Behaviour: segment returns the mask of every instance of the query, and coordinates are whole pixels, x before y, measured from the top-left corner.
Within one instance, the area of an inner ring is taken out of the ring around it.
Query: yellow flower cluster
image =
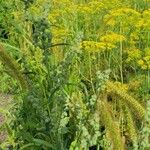
[[[91,2],[78,5],[77,10],[79,13],[84,14],[90,14],[88,13],[92,14],[100,12],[102,9],[103,11],[104,4],[102,2],[96,1],[91,1]]]
[[[82,43],[81,41],[80,47],[85,50],[89,52],[102,52],[106,50],[110,50],[116,47],[114,46],[116,45],[114,45],[110,43],[101,42],[89,41],[83,41]]]
[[[73,6],[74,7],[75,7],[74,3],[70,0],[60,0],[62,1],[55,0],[51,0],[51,10],[48,16],[49,21],[53,23],[54,24],[60,24],[60,22],[64,19],[66,14],[68,15],[66,16],[68,16],[74,12]]]
[[[105,21],[107,25],[114,26],[119,22],[120,23],[125,24],[129,24],[135,22],[137,22],[141,16],[141,14],[133,9],[129,8],[122,8],[115,10],[111,10],[109,14],[105,15],[104,21]]]
[[[138,65],[144,70],[150,69],[150,48],[147,48],[143,50],[145,51],[138,50],[140,49],[136,49],[132,48],[134,49],[129,49],[127,50],[128,56],[128,57],[126,61],[127,62],[137,62]]]
[[[118,34],[111,32],[113,33],[107,34],[104,36],[100,38],[100,41],[104,42],[113,43],[113,44],[124,41],[127,39],[122,35]]]
[[[146,48],[144,51],[145,53],[143,57],[139,60],[138,61],[138,65],[144,70],[150,69],[150,48]]]
[[[102,9],[103,9],[104,5],[102,2],[96,1],[93,1],[89,2],[89,5],[94,12],[96,12]]]
[[[143,59],[141,59],[138,61],[138,65],[144,70],[150,69],[150,56],[145,56],[147,57],[143,57]]]
[[[114,15],[119,16],[117,15],[122,15],[122,16],[126,14],[128,14],[136,16],[140,16],[140,13],[133,9],[129,8],[121,8],[115,11],[117,12],[114,12]]]
[[[125,41],[126,39],[123,35],[117,34],[113,32],[110,33],[105,35],[100,38],[100,42],[90,41],[85,41],[81,42],[81,48],[90,52],[97,52],[101,51],[101,52],[106,50],[110,50],[114,48],[116,48],[116,47],[115,43],[116,44],[119,42]]]
[[[142,54],[142,52],[138,49],[134,48],[132,49],[133,48],[127,50],[128,55],[127,62],[136,61],[140,59]]]
[[[86,13],[87,14],[92,12],[92,9],[89,7],[83,4],[79,4],[81,5],[78,5],[78,11],[81,13]]]
[[[142,18],[147,18],[148,19],[149,18],[150,20],[150,9],[143,11],[142,16],[144,17]]]
[[[129,37],[128,39],[128,43],[130,46],[131,47],[135,47],[135,46],[138,40],[139,42],[140,39],[138,31],[134,31],[136,32],[132,32]]]
[[[58,22],[57,21],[59,18],[61,14],[61,12],[57,10],[54,10],[52,14],[51,12],[48,16],[48,20],[54,24]]]
[[[67,5],[73,1],[69,0],[62,0],[60,1],[56,0],[52,0],[52,4],[55,5],[59,6],[61,4],[62,5],[66,5],[67,3]]]
[[[134,32],[130,34],[130,38],[133,40],[139,40],[139,35],[135,32]]]
[[[62,28],[54,27],[51,29],[51,31],[53,35],[53,40],[52,38],[53,41],[51,42],[56,43],[63,43],[66,38],[70,38],[68,37],[72,35],[70,31],[66,28]]]
[[[143,27],[145,29],[150,29],[150,9],[143,11],[142,16],[136,25],[137,28],[139,28]]]

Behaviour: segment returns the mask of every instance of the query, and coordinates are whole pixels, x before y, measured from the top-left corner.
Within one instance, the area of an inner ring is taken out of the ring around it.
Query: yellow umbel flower
[[[103,42],[116,43],[121,42],[126,40],[126,38],[122,35],[112,32],[112,33],[106,35],[100,38],[101,41]]]
[[[150,19],[150,9],[143,11],[142,16],[143,14],[143,17],[148,19],[149,17]]]
[[[88,41],[84,41],[80,43],[80,47],[85,50],[89,52],[102,52],[106,50],[110,50],[116,47],[114,46],[116,45],[114,45],[110,43],[102,42]]]
[[[141,58],[138,62],[139,65],[142,66],[144,65],[144,62]]]
[[[111,10],[109,14],[107,14],[104,18],[105,23],[110,26],[114,26],[119,23],[120,25],[120,22],[125,25],[126,23],[126,25],[131,24],[135,25],[137,21],[138,21],[141,16],[141,14],[135,10],[130,8],[124,7],[122,8],[120,8],[116,10],[116,9]]]
[[[150,69],[150,48],[149,47],[144,49],[144,53],[142,57],[140,57],[142,58],[137,61],[138,65],[142,68],[141,69],[145,70]]]
[[[145,65],[143,65],[140,67],[144,70],[146,70],[148,67]]]
[[[129,48],[131,49],[127,49],[127,51],[128,57],[126,61],[128,62],[135,61],[139,60],[141,58],[142,54],[141,50],[134,48]]]
[[[82,4],[78,5],[78,8],[77,9],[79,13],[83,14],[87,14],[92,12],[92,9],[87,5]]]
[[[143,58],[146,62],[150,61],[150,56],[146,56]]]

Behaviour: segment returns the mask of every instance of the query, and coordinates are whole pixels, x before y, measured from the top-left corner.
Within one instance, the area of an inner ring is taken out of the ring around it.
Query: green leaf
[[[33,142],[36,144],[41,145],[54,149],[54,146],[51,145],[53,144],[51,144],[46,141],[39,139],[33,139]]]
[[[31,146],[32,146],[36,145],[34,143],[30,143],[28,144],[27,144],[21,147],[19,150],[23,150]]]

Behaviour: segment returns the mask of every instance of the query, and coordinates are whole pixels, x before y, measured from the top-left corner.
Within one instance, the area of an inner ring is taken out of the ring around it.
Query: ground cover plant
[[[150,90],[150,0],[145,0],[61,0],[0,0],[0,93],[11,95],[13,101],[10,108],[1,107],[1,112],[5,117],[0,129],[6,132],[6,138],[1,143],[0,148],[12,150],[116,150],[146,150],[150,149],[150,112],[149,108]]]

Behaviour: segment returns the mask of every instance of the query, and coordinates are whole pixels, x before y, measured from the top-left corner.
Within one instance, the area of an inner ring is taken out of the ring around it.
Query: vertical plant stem
[[[122,84],[123,82],[123,63],[122,60],[123,62],[122,58],[123,52],[123,47],[121,39],[120,42],[120,74]],[[120,36],[122,33],[122,26],[120,22]]]
[[[89,60],[88,64],[89,62],[89,67],[90,79],[91,84],[93,92],[95,93],[95,90],[93,85],[92,76],[92,69],[91,65],[92,67],[91,60],[90,53],[88,53]]]

